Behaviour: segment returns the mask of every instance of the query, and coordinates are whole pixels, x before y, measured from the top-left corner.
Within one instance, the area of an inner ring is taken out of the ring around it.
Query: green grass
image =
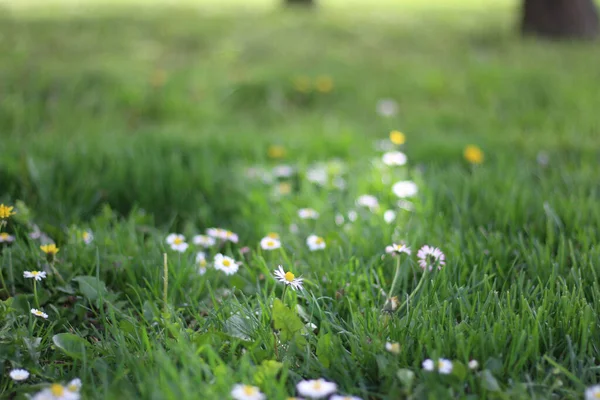
[[[157,1],[140,8],[138,2],[96,2],[75,8],[69,0],[49,3],[31,0],[0,4],[0,161],[0,203],[18,206],[6,229],[16,240],[0,249],[0,398],[22,399],[52,383],[81,377],[84,398],[224,399],[236,383],[256,384],[272,400],[292,396],[298,380],[322,377],[338,383],[340,391],[369,399],[473,398],[510,399],[581,398],[586,387],[598,383],[600,223],[598,173],[600,141],[597,111],[600,101],[598,44],[524,40],[516,34],[518,4],[507,1],[383,2],[370,6],[325,0],[317,12],[282,12],[273,1],[187,2],[176,7]],[[212,268],[198,276],[194,251],[176,254],[164,242],[168,232],[182,232],[189,238],[213,225],[237,231],[241,241],[222,250],[245,263],[232,277]],[[447,256],[446,267],[427,276],[407,306],[391,314],[381,312],[395,272],[395,258],[382,256],[386,245],[404,240],[414,252],[404,259],[395,295],[402,301],[414,290],[421,275],[415,253],[424,244],[439,246]],[[273,331],[271,304],[284,293],[271,274],[278,264],[305,278],[305,292],[287,292],[283,300],[293,310],[274,313],[292,326],[309,322],[319,327],[313,332]],[[373,147],[393,129],[404,131],[409,165],[387,171],[371,164],[382,154]],[[282,162],[296,167],[290,196],[274,196],[274,184],[247,177],[249,166],[272,167]],[[344,161],[347,188],[319,187],[305,180],[310,165],[334,159]],[[34,222],[60,247],[55,266],[64,282],[53,272],[28,232]],[[415,179],[420,189],[412,211],[400,210],[389,187],[400,179]],[[360,208],[357,221],[337,227],[334,216],[356,210],[355,199],[366,192],[377,196],[382,206],[376,214]],[[298,76],[329,76],[335,85],[330,93],[298,93],[293,83]],[[36,320],[28,311],[36,305],[32,282],[22,272],[46,268],[50,276],[36,286],[37,301],[50,318]],[[449,377],[422,371],[422,360],[439,357],[454,360],[455,370]],[[468,166],[461,154],[468,143],[480,146],[486,154],[483,165]],[[284,251],[264,252],[257,244],[269,231],[281,234]],[[385,119],[376,113],[377,100],[391,97],[398,102],[399,114]],[[310,253],[304,241],[311,232],[325,237],[327,249]],[[309,206],[322,213],[317,221],[299,221],[296,210]],[[22,384],[7,378],[11,368],[27,368],[33,375]],[[163,295],[163,252],[168,253],[169,283],[166,304]],[[288,151],[282,160],[268,158],[267,148],[276,143]],[[96,237],[88,246],[75,237],[80,229],[90,229]],[[398,219],[389,226],[381,216],[388,207],[398,211]],[[385,342],[399,342],[402,351],[397,356],[384,350]],[[471,358],[480,362],[478,371],[461,370]],[[547,165],[537,161],[540,152],[548,157]],[[407,386],[408,369],[416,375]]]

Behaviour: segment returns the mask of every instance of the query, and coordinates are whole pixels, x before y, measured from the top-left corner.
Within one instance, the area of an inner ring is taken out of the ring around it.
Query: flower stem
[[[405,307],[408,303],[420,289],[424,282],[428,272],[427,268],[425,268],[423,274],[416,287],[411,293],[405,301],[400,305],[398,309]]]
[[[167,253],[164,253],[163,256],[163,312],[166,316],[168,309],[167,304],[168,282],[168,264]]]
[[[35,277],[33,280],[34,298],[36,306],[36,308],[40,309],[40,304],[38,299],[37,290],[37,285]]]
[[[388,299],[391,298],[394,292],[400,273],[401,258],[399,254],[397,255],[396,256],[397,260],[395,273],[390,290],[388,294]]]

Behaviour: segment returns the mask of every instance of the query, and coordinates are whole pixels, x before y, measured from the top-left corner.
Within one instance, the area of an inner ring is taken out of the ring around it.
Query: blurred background
[[[153,212],[158,220],[170,221],[173,208],[182,216],[195,216],[207,225],[217,225],[241,208],[232,193],[241,190],[231,167],[240,160],[250,163],[269,160],[269,145],[285,146],[281,159],[298,161],[336,156],[352,159],[395,128],[407,134],[407,151],[414,162],[426,162],[430,168],[461,159],[464,146],[471,143],[484,149],[487,161],[511,165],[520,160],[550,159],[558,153],[563,164],[578,169],[583,160],[597,160],[600,48],[594,39],[599,29],[596,8],[591,0],[276,0],[0,0],[0,188],[23,200],[52,221],[68,221],[93,215],[104,201],[125,214],[137,205]]]

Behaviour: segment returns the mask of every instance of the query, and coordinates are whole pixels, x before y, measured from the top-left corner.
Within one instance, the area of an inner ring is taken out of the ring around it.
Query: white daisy
[[[239,384],[235,384],[231,392],[231,396],[236,400],[263,400],[267,397],[262,393],[260,392],[259,388],[254,386]]]
[[[306,241],[307,245],[308,246],[310,251],[313,251],[325,249],[326,245],[326,244],[323,238],[316,235],[309,235]]]
[[[396,218],[396,212],[392,210],[386,210],[383,215],[384,221],[389,224],[393,222]]]
[[[225,240],[229,241],[233,243],[238,243],[239,239],[237,234],[233,232],[228,230],[224,230],[224,232],[221,238]]]
[[[392,191],[397,197],[401,198],[414,197],[418,192],[418,188],[416,184],[412,181],[399,181],[392,186]]]
[[[409,247],[404,244],[397,244],[393,243],[395,244],[390,245],[385,248],[386,253],[395,255],[403,253],[410,255],[411,251]]]
[[[0,232],[0,243],[10,243],[14,241],[15,239],[15,237],[5,232]]]
[[[48,317],[48,315],[42,311],[37,309],[31,309],[30,312],[34,315],[40,317],[44,319],[47,319]]]
[[[600,385],[593,385],[595,386],[588,387],[585,391],[585,400],[596,400],[600,399]]]
[[[328,179],[328,174],[326,168],[319,166],[313,166],[307,170],[306,175],[307,180],[320,186],[326,186]]]
[[[9,374],[10,378],[14,380],[15,381],[23,381],[27,379],[28,379],[29,375],[30,375],[28,371],[24,369],[12,369]]]
[[[219,238],[223,235],[222,234],[223,229],[219,228],[208,228],[206,231],[207,235],[213,238]]]
[[[277,270],[274,271],[274,274],[277,280],[285,284],[290,286],[293,290],[302,290],[303,286],[303,278],[296,278],[294,274],[291,271],[285,272],[281,265],[279,265]]]
[[[396,151],[391,151],[393,152],[388,152],[383,154],[382,158],[382,162],[386,165],[391,166],[401,166],[406,164],[407,160],[407,159],[406,155],[402,152]]]
[[[431,246],[425,245],[418,251],[417,256],[419,259],[418,264],[424,269],[428,269],[431,271],[436,266],[440,271],[445,264],[445,256],[441,250],[437,248]]]
[[[222,271],[228,275],[234,274],[238,271],[239,267],[239,263],[232,258],[219,253],[214,256],[214,268]]]
[[[357,212],[353,210],[348,212],[348,218],[351,222],[355,222],[358,216]]]
[[[478,368],[479,366],[479,364],[477,360],[473,359],[469,361],[468,366],[470,369],[474,370]]]
[[[78,378],[76,378],[72,380],[66,385],[67,389],[68,390],[72,392],[78,392],[81,390],[82,384],[81,380]]]
[[[203,252],[198,252],[195,260],[198,267],[198,272],[200,275],[204,275],[206,273],[208,264],[206,258],[206,254]]]
[[[216,240],[212,237],[207,235],[203,235],[199,234],[201,235],[195,235],[192,240],[193,244],[207,248],[213,246],[216,242]]]
[[[333,395],[329,400],[362,400],[360,397],[352,396]]]
[[[400,347],[399,343],[394,343],[386,342],[385,347],[386,350],[394,354],[399,354],[400,352]]]
[[[430,359],[426,359],[422,364],[423,369],[427,371],[433,371],[437,370],[440,374],[451,374],[453,366],[451,361],[443,358],[439,358],[436,363]]]
[[[391,99],[383,98],[385,99],[380,99],[377,103],[376,108],[377,112],[380,116],[387,117],[391,117],[397,114],[398,110],[398,105],[395,100]]]
[[[294,167],[287,165],[279,165],[274,167],[272,171],[274,176],[280,178],[287,178],[293,175],[294,171]]]
[[[338,213],[335,217],[335,221],[336,225],[340,226],[344,224],[345,220],[345,219],[343,215]]]
[[[408,211],[414,211],[414,204],[408,200],[400,199],[399,201],[398,199],[397,205],[399,208]]]
[[[59,384],[53,384],[48,388],[44,389],[33,396],[31,400],[79,400],[80,396],[79,392],[75,392],[71,391],[63,385]]]
[[[44,271],[25,271],[23,274],[24,278],[31,278],[36,280],[37,281],[41,281],[41,280],[46,278],[46,272]]]
[[[316,380],[304,380],[297,383],[296,387],[299,394],[303,396],[309,397],[315,399],[326,397],[336,392],[337,390],[337,384],[325,380],[321,378]]]
[[[366,194],[367,195],[363,195],[359,196],[356,202],[357,205],[369,208],[370,210],[374,210],[378,208],[379,204],[377,198],[374,196]]]
[[[81,233],[81,238],[84,242],[86,244],[90,244],[93,242],[94,238],[93,232],[87,230],[82,232]]]
[[[189,245],[185,242],[185,238],[183,235],[179,234],[172,233],[167,236],[166,241],[170,246],[172,250],[179,252],[185,252],[187,249]]]
[[[316,219],[319,217],[319,213],[315,210],[311,208],[303,208],[298,211],[298,216],[302,219]]]
[[[263,250],[273,250],[277,249],[281,247],[281,242],[277,239],[268,236],[263,238],[262,238],[260,242],[260,245]]]

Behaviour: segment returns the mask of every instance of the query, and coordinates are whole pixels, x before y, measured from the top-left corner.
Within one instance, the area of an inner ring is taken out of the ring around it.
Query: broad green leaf
[[[331,333],[327,333],[319,338],[317,345],[316,353],[318,358],[321,363],[325,368],[329,368],[331,361],[333,357],[332,342],[332,337]]]
[[[72,279],[79,283],[79,290],[86,299],[93,301],[99,298],[100,296],[105,297],[108,292],[105,283],[95,277],[89,276],[79,276]]]
[[[453,364],[452,371],[452,375],[456,377],[461,381],[465,381],[467,374],[467,369],[464,364],[458,361],[454,361]]]
[[[490,370],[484,369],[481,374],[481,379],[483,387],[488,391],[497,392],[501,391],[501,389],[496,378],[495,378]]]
[[[68,333],[61,333],[53,336],[52,340],[56,347],[60,349],[68,356],[75,359],[80,359],[84,357],[86,351],[86,347],[90,344],[86,340],[76,335]]]
[[[264,383],[268,383],[273,381],[283,366],[283,364],[274,360],[264,360],[254,375],[254,383],[259,386]]]
[[[398,378],[405,388],[409,389],[412,388],[413,383],[415,378],[415,374],[412,370],[408,369],[401,369],[397,371],[397,376]]]
[[[282,303],[279,299],[275,299],[272,311],[273,315],[274,327],[280,331],[281,342],[288,342],[292,340],[295,334],[299,332],[303,329],[304,325],[299,316]]]

